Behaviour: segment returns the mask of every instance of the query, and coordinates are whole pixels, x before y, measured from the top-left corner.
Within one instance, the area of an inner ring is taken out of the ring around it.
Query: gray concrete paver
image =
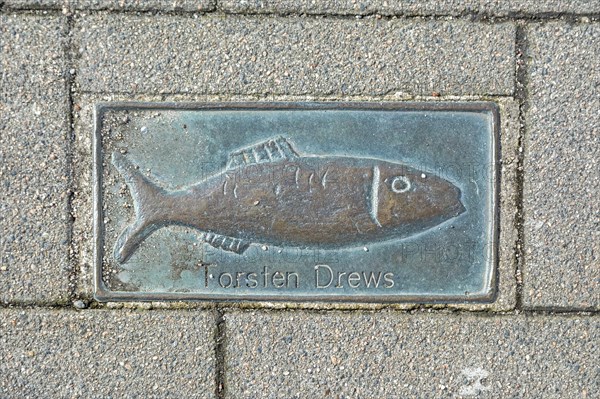
[[[216,0],[5,0],[5,7],[12,9],[59,9],[67,13],[77,10],[99,10],[122,11],[175,11],[196,12],[209,11],[214,9]]]
[[[597,318],[570,316],[497,316],[419,312],[415,314],[378,313],[353,313],[261,312],[236,311],[226,314],[226,398],[310,398],[321,397],[344,398],[386,398],[409,397],[446,398],[554,398],[595,397],[600,387],[600,371],[597,360],[600,356],[598,345],[600,326]]]
[[[510,23],[495,24],[429,21],[316,19],[231,16],[179,17],[165,16],[95,15],[77,19],[74,33],[80,53],[77,58],[77,85],[84,92],[160,93],[320,95],[377,95],[388,94],[431,95],[435,93],[458,95],[508,95],[512,93],[514,80],[514,25]]]
[[[516,199],[516,174],[518,150],[518,104],[514,100],[503,98],[497,100],[501,118],[500,137],[502,149],[501,157],[500,218],[498,277],[498,295],[492,303],[482,303],[450,304],[452,308],[475,310],[509,311],[515,309],[516,301],[515,259],[514,254],[517,237],[517,232],[514,226]],[[75,109],[75,136],[74,161],[76,170],[92,170],[91,150],[91,138],[93,130],[93,108],[96,103],[110,101],[125,101],[129,100],[153,102],[188,102],[252,101],[256,99],[249,96],[233,97],[227,96],[213,97],[181,95],[175,96],[161,96],[139,95],[133,98],[126,94],[110,95],[91,93],[74,97]],[[74,238],[72,244],[73,251],[79,273],[78,290],[77,294],[83,298],[91,299],[93,295],[93,244],[91,182],[91,174],[79,173],[75,175],[74,188],[73,213],[75,217],[74,230]],[[285,306],[304,308],[308,307],[327,308],[372,308],[373,304],[368,305],[348,303],[324,303],[314,304],[297,302],[284,304],[278,303],[263,304],[258,306],[277,307]],[[310,98],[277,96],[269,100],[276,101],[309,101],[332,100],[332,98]],[[370,102],[385,101],[394,101],[391,97],[374,97],[363,99]],[[394,306],[406,308],[414,306],[414,304],[400,304]],[[343,101],[346,99],[340,98],[334,100]]]
[[[68,96],[65,79],[68,72],[65,59],[65,19],[58,17],[42,17],[26,15],[0,15],[0,120],[0,244],[0,302],[60,302],[68,299],[68,278],[70,267],[68,260],[68,219],[67,210],[68,184],[67,155],[68,119]]]
[[[525,227],[524,305],[534,307],[600,308],[600,202],[598,198],[600,191],[600,49],[600,24],[582,24],[550,23],[542,25],[533,25],[528,29],[529,51],[529,110],[526,115],[524,206]]]
[[[91,10],[107,10],[120,11],[125,10],[146,11],[150,10],[171,11],[179,11],[194,12],[209,11],[215,8],[216,0],[70,0],[70,5],[71,9]]]
[[[460,15],[472,13],[506,16],[517,14],[556,13],[575,13],[585,14],[600,12],[600,3],[593,0],[577,0],[573,1],[555,0],[530,1],[516,0],[499,1],[495,0],[442,0],[404,1],[372,0],[357,1],[353,0],[328,0],[324,1],[306,0],[220,0],[218,8],[232,12],[247,13],[284,13],[331,14],[351,14],[364,15],[371,14],[412,16],[417,15]]]
[[[214,319],[210,313],[194,311],[166,311],[84,310],[2,309],[0,316],[0,398],[71,398],[75,397],[96,398],[213,398],[215,390]]]
[[[238,13],[314,14],[349,15],[367,15],[372,14],[406,16],[439,16],[446,15],[459,16],[467,14],[479,14],[503,17],[518,15],[526,15],[547,14],[556,15],[564,13],[586,15],[600,12],[600,3],[594,0],[543,0],[539,1],[527,0],[431,0],[409,1],[368,0],[230,0],[160,0],[5,0],[5,6],[14,9],[28,9],[101,10],[171,11],[200,12],[211,11],[218,7],[219,11]]]

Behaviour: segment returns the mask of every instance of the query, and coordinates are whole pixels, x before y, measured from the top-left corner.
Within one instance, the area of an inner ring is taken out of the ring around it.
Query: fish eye
[[[394,177],[391,183],[391,188],[394,193],[403,193],[409,191],[411,187],[411,184],[408,178],[404,176],[396,176],[398,177]]]

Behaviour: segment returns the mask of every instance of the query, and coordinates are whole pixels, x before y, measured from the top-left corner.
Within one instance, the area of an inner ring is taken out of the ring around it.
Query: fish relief
[[[138,167],[118,151],[113,153],[112,162],[127,183],[134,203],[135,219],[119,236],[114,247],[114,258],[121,263],[126,262],[146,238],[159,228],[172,225],[186,226],[199,230],[199,239],[216,248],[241,254],[252,244],[329,249],[362,246],[369,243],[408,237],[427,230],[466,211],[461,201],[461,190],[444,179],[403,164],[368,158],[299,154],[287,139],[279,137],[233,152],[223,171],[193,185],[174,191],[167,190],[141,173]]]

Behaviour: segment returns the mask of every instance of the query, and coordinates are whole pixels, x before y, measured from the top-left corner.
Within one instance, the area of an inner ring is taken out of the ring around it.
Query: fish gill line
[[[296,166],[295,176],[295,180],[296,188],[299,188],[299,179],[300,167],[298,166]]]
[[[372,180],[370,200],[370,205],[369,212],[372,220],[378,227],[382,227],[377,217],[378,213],[378,195],[379,189],[380,171],[377,165],[373,166]]]
[[[326,181],[328,172],[328,168],[327,168],[321,178],[321,184],[323,188],[326,188]]]

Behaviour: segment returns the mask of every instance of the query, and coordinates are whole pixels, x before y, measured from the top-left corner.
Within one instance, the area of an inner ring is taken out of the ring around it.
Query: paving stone
[[[600,150],[600,46],[600,24],[575,25],[560,23],[534,25],[528,30],[529,50],[529,109],[527,116],[524,199],[525,229],[524,305],[537,307],[600,308]]]
[[[500,110],[500,146],[501,150],[500,181],[500,193],[499,197],[500,217],[499,251],[498,256],[499,260],[498,267],[497,283],[498,294],[492,306],[493,310],[513,310],[516,305],[516,279],[514,273],[516,266],[514,254],[518,236],[515,226],[515,211],[518,201],[516,193],[517,182],[518,152],[518,107],[515,100],[503,99],[497,100]]]
[[[79,272],[77,287],[77,295],[82,298],[92,299],[93,295],[93,268],[92,185],[91,174],[84,172],[92,169],[92,149],[93,115],[94,105],[98,103],[125,101],[158,102],[194,102],[257,101],[252,96],[222,96],[218,97],[181,95],[172,96],[150,95],[139,95],[86,93],[74,96],[74,119],[75,133],[74,156],[74,194],[72,206],[72,212],[75,218],[72,245],[73,256]],[[518,152],[518,103],[510,98],[500,98],[495,100],[500,110],[501,154],[500,224],[497,284],[498,294],[492,303],[481,303],[453,304],[447,305],[453,308],[476,310],[509,311],[514,309],[516,304],[515,257],[514,257],[517,235],[514,223],[516,204],[516,172]],[[374,305],[330,303],[279,303],[262,304],[268,307],[338,309],[343,308],[348,309],[381,307],[385,305]],[[348,101],[343,98],[295,97],[275,96],[267,101]],[[362,97],[361,101],[394,101],[393,97]],[[397,308],[412,308],[414,304],[393,305]]]
[[[75,30],[78,53],[77,82],[83,92],[240,94],[341,95],[421,94],[430,95],[434,92],[457,95],[507,95],[513,92],[515,27],[512,23],[492,24],[483,23],[424,21],[284,18],[229,16],[207,16],[203,17],[112,15],[92,15],[78,19]]]
[[[64,302],[68,296],[68,229],[67,216],[68,178],[66,153],[68,130],[68,98],[65,81],[66,69],[64,47],[66,20],[58,17],[14,16],[1,15],[0,21],[0,157],[0,302]]]
[[[54,9],[62,7],[65,2],[64,0],[5,0],[2,5],[8,9]]]
[[[219,0],[219,9],[241,13],[278,13],[282,14],[293,13],[320,14],[351,14],[364,15],[369,14],[392,15],[420,15],[424,16],[435,15],[460,15],[472,13],[506,16],[524,14],[547,13],[569,13],[588,14],[600,12],[600,2],[593,0],[577,0],[573,1],[559,0],[526,1],[520,0],[447,0],[398,1],[382,0],[365,1],[348,0]]]
[[[185,11],[189,12],[208,11],[215,9],[215,0],[5,0],[5,5],[7,8],[20,9],[61,9],[67,12],[77,9],[88,10],[140,11],[149,11],[153,10],[162,11]]]
[[[596,397],[600,386],[599,350],[600,324],[597,317],[529,316],[489,316],[473,314],[389,313],[360,313],[252,312],[236,311],[226,315],[226,398],[296,398],[315,397],[348,398],[386,398],[409,397],[444,398],[469,397],[494,398],[587,398]]]
[[[215,365],[214,350],[214,319],[208,312],[188,311],[169,311],[45,310],[35,309],[13,310],[0,310],[0,394],[1,398],[73,398],[77,397],[96,398],[175,398],[214,398]]]
[[[172,11],[185,11],[190,12],[209,11],[215,8],[215,0],[70,0],[70,7],[77,9],[100,10],[128,10],[145,11],[149,10]]]
[[[546,14],[556,15],[567,13],[586,15],[600,12],[600,3],[595,0],[543,0],[539,1],[507,0],[429,0],[413,1],[365,0],[361,1],[351,0],[218,0],[218,9],[226,12],[241,13],[314,14],[367,15],[371,14],[409,16],[440,16],[444,15],[457,16],[468,14],[480,14],[505,17],[504,16]],[[16,9],[116,10],[157,11],[183,11],[187,12],[212,11],[217,5],[217,0],[5,0],[5,7]]]

